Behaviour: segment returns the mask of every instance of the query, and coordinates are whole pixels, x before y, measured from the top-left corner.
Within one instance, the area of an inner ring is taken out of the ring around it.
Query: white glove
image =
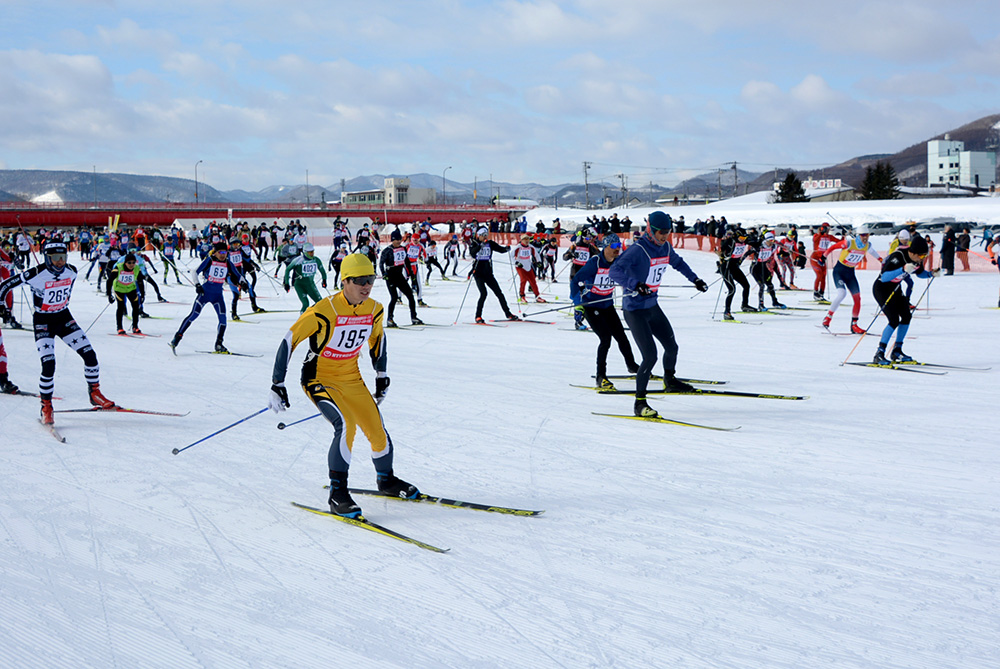
[[[904,272],[911,275],[915,274],[918,270],[918,265],[911,263],[907,263],[904,267]]]
[[[937,277],[941,275],[941,270],[942,269],[939,268],[931,270],[931,273],[933,277]]]
[[[284,383],[272,384],[269,396],[268,403],[269,408],[276,413],[283,412],[290,405]]]

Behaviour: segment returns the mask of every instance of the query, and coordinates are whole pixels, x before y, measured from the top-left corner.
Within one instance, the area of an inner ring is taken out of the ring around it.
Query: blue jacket
[[[613,263],[606,261],[603,251],[593,256],[578,271],[570,282],[570,295],[576,304],[576,297],[579,296],[579,300],[583,305],[598,308],[613,307],[613,292],[608,295],[600,295],[592,291],[599,269],[605,269],[611,267]]]
[[[625,296],[623,300],[623,310],[632,311],[651,308],[657,305],[657,293],[648,296],[630,295],[640,283],[648,283],[652,259],[666,258],[668,264],[692,282],[698,281],[698,277],[668,243],[658,246],[646,233],[642,236],[620,256],[616,260],[610,270],[611,279],[625,289]],[[660,282],[658,278],[651,286],[658,287]]]

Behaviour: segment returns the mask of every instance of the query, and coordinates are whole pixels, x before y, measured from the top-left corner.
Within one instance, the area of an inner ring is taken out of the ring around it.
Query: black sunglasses
[[[349,280],[355,284],[363,286],[366,285],[373,285],[376,280],[376,275],[367,275],[369,276],[354,277]]]

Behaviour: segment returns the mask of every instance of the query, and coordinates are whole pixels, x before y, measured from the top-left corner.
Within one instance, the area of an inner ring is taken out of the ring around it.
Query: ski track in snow
[[[814,326],[824,312],[768,319],[758,328],[729,328],[708,320],[718,289],[696,299],[661,299],[680,343],[678,375],[729,380],[726,389],[810,395],[803,403],[718,397],[652,397],[663,416],[707,425],[742,425],[741,432],[725,433],[592,416],[589,412],[631,413],[632,396],[604,396],[576,387],[593,375],[596,338],[562,331],[566,311],[538,316],[559,325],[470,326],[478,293],[464,281],[432,282],[423,299],[442,309],[417,310],[427,322],[459,325],[388,335],[390,391],[381,409],[396,448],[396,472],[431,494],[547,511],[533,519],[363,497],[358,499],[370,520],[452,551],[443,556],[295,509],[292,500],[323,508],[331,428],[319,418],[280,431],[274,428],[316,412],[295,384],[304,350],[297,350],[289,371],[290,411],[261,415],[174,457],[169,453],[257,410],[266,402],[273,353],[296,313],[260,314],[255,325],[229,325],[228,348],[263,358],[197,355],[213,341],[216,318],[205,312],[172,356],[165,343],[189,310],[194,290],[173,283],[161,289],[174,304],[148,303],[143,329],[164,338],[120,339],[102,336],[114,316],[106,311],[89,332],[100,359],[103,392],[124,407],[192,413],[184,418],[94,413],[55,415],[68,443],[59,444],[37,424],[37,398],[0,396],[0,666],[7,667],[580,667],[999,667],[1000,499],[993,425],[1000,355],[990,345],[998,314],[977,308],[996,303],[997,275],[942,276],[931,288],[932,305],[957,307],[914,320],[907,352],[932,362],[992,366],[990,372],[924,376],[839,366],[858,340],[825,336]],[[4,331],[12,381],[33,391],[39,360],[30,333]],[[60,343],[55,387],[61,409],[88,405],[78,357]],[[79,279],[70,308],[85,328],[107,303]],[[350,483],[360,488],[375,485],[367,442],[358,435]],[[298,300],[258,281],[264,308],[297,309]],[[713,256],[682,248],[682,256],[711,283]],[[861,272],[863,319],[872,320],[871,272]],[[877,336],[864,338],[851,360],[870,359]],[[513,309],[515,293],[502,263],[496,275]],[[835,315],[836,328],[849,324],[850,300]],[[491,294],[483,316],[503,315]],[[625,367],[613,344],[608,370]],[[562,272],[551,294],[569,291]],[[377,283],[374,297],[387,303],[385,284]],[[361,370],[371,386],[372,372],[364,355]],[[670,271],[666,284],[684,282]],[[527,304],[524,313],[551,307]]]

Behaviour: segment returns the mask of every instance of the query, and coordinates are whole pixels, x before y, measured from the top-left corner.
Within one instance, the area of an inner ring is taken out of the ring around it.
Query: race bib
[[[46,281],[44,287],[43,302],[41,308],[41,312],[53,312],[61,310],[66,307],[71,295],[73,279],[66,278],[61,280],[53,281]]]
[[[134,272],[120,272],[117,278],[118,283],[124,286],[127,286],[135,283],[135,276]]]
[[[315,274],[317,270],[317,262],[306,262],[301,265],[302,272],[304,276],[311,276]]]
[[[573,257],[573,263],[576,265],[584,265],[590,258],[590,250],[586,247],[578,247],[574,250]]]
[[[337,316],[333,332],[327,345],[322,352],[322,357],[330,359],[351,359],[358,356],[373,328],[373,316],[369,314],[364,316]]]
[[[221,284],[225,283],[228,272],[227,263],[224,263],[215,261],[209,266],[207,274],[207,280],[212,283]]]
[[[406,251],[403,247],[393,248],[393,260],[394,266],[400,266],[404,264],[406,260],[407,255]]]
[[[842,261],[846,266],[855,267],[865,258],[865,252],[858,250],[851,250]]]
[[[609,274],[610,268],[601,268],[599,267],[597,271],[591,291],[592,295],[607,296],[612,294],[614,289],[614,283],[611,279]]]
[[[669,257],[651,258],[650,267],[645,282],[648,287],[654,292],[657,292],[664,273],[669,264]]]

